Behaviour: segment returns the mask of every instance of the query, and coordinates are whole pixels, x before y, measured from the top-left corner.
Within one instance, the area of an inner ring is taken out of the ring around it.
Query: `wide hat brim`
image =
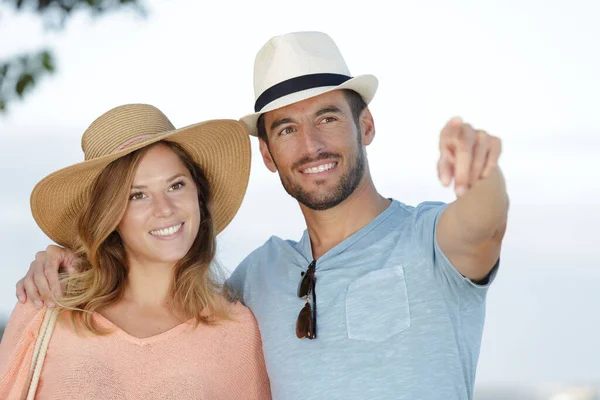
[[[296,92],[287,95],[279,98],[269,103],[259,111],[245,116],[240,119],[246,126],[250,135],[257,136],[257,131],[256,124],[260,115],[316,96],[336,90],[349,89],[359,93],[367,105],[371,102],[377,90],[378,84],[378,80],[374,75],[366,74],[354,77],[337,86],[327,86],[317,87]]]
[[[40,181],[32,191],[30,201],[33,217],[44,233],[52,240],[62,246],[72,247],[76,245],[77,227],[80,212],[86,207],[94,181],[108,164],[134,151],[160,141],[174,142],[183,147],[193,160],[203,168],[212,190],[212,214],[217,234],[226,228],[237,212],[242,202],[248,185],[251,160],[250,142],[247,130],[243,124],[234,120],[211,120],[155,135],[142,141],[137,142],[123,150],[64,168],[49,175]]]

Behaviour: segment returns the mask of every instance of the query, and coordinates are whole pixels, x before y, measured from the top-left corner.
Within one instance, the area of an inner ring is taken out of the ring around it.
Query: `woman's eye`
[[[137,192],[130,195],[130,200],[140,200],[144,198],[145,196],[145,194],[141,192]]]
[[[185,185],[185,183],[181,181],[179,181],[171,186],[170,188],[171,192],[173,190],[177,190],[183,188]]]

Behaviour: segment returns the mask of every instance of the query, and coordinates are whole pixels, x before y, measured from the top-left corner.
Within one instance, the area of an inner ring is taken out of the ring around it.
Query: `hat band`
[[[265,90],[258,98],[255,103],[255,112],[259,112],[263,107],[275,100],[289,94],[317,87],[332,86],[337,86],[351,79],[351,77],[346,75],[329,73],[318,73],[299,76],[281,82]]]
[[[130,146],[137,142],[146,138],[150,136],[151,135],[145,134],[147,135],[141,135],[133,138],[120,145],[118,148],[113,151],[113,153],[115,153],[125,149]]]

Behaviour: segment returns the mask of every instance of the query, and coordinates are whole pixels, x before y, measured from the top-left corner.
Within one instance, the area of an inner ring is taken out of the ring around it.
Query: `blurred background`
[[[503,249],[501,272],[489,292],[487,317],[476,383],[476,399],[600,399],[600,289],[600,160],[600,3],[592,0],[554,1],[377,1],[357,3],[340,0],[291,2],[275,0],[205,2],[188,0],[42,0],[4,0],[0,5],[0,209],[2,269],[0,273],[0,320],[4,326],[16,302],[14,284],[24,275],[36,252],[51,244],[30,216],[29,197],[34,184],[52,171],[82,160],[80,136],[94,119],[114,106],[137,102],[154,104],[167,114],[177,128],[211,118],[239,118],[253,111],[253,63],[257,50],[272,36],[298,30],[325,30],[337,42],[353,74],[373,73],[381,82],[370,108],[376,121],[377,137],[368,149],[371,172],[381,194],[414,205],[425,200],[453,201],[453,191],[442,187],[436,177],[438,133],[447,120],[457,114],[476,126],[502,138],[504,151],[501,160],[511,199],[509,225]],[[219,238],[219,260],[229,271],[272,234],[299,240],[305,225],[296,202],[284,192],[276,175],[269,173],[258,156],[257,140],[253,140],[254,155],[250,185],[239,215]]]

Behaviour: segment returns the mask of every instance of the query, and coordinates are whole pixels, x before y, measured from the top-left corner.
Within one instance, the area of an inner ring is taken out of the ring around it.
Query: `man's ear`
[[[274,173],[278,171],[276,165],[273,160],[267,143],[261,138],[259,138],[259,146],[263,161],[265,165],[270,171]]]
[[[362,144],[366,146],[370,144],[373,140],[375,135],[375,127],[373,118],[368,107],[361,112],[359,119],[359,122],[361,130],[362,140]]]

